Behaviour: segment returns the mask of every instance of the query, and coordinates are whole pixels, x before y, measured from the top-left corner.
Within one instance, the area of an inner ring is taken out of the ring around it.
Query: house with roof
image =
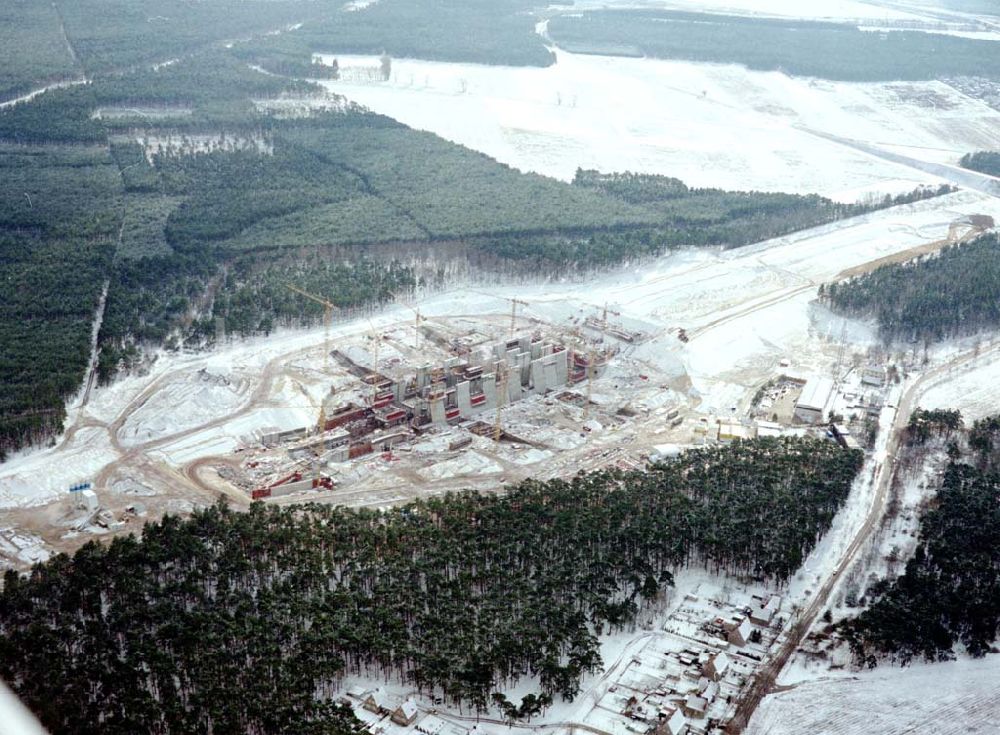
[[[704,716],[708,707],[708,701],[704,698],[696,694],[690,694],[681,705],[681,709],[686,717],[696,718],[700,718]]]
[[[687,721],[684,715],[680,709],[676,709],[668,716],[665,711],[656,730],[657,735],[683,735],[687,728]]]
[[[394,710],[385,692],[382,688],[378,688],[367,693],[362,700],[362,705],[364,709],[375,714],[385,714]]]
[[[731,663],[729,656],[724,652],[720,652],[706,663],[703,668],[704,675],[713,681],[720,681],[728,670]]]
[[[391,720],[396,724],[403,726],[407,726],[413,724],[419,714],[419,710],[414,702],[408,699],[391,712]]]
[[[730,644],[737,647],[742,647],[746,645],[752,632],[752,625],[749,618],[744,617],[739,623],[729,627],[727,634],[727,639]]]

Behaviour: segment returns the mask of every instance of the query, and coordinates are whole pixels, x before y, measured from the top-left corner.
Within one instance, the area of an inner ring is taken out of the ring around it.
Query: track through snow
[[[862,469],[859,480],[863,495],[871,498],[867,513],[852,540],[807,606],[800,613],[777,652],[772,656],[741,698],[727,732],[743,733],[766,696],[772,692],[782,671],[808,634],[819,615],[827,606],[831,595],[880,525],[885,512],[903,429],[922,395],[933,386],[951,379],[956,371],[981,361],[991,362],[1000,350],[1000,342],[994,342],[986,348],[974,347],[951,357],[948,361],[919,375],[906,386],[898,400],[884,407],[880,422],[881,428],[875,450]]]

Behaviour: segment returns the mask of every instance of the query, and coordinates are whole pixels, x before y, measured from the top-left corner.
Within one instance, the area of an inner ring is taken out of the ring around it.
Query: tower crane
[[[593,382],[595,370],[596,354],[596,348],[592,345],[588,348],[587,377],[587,384],[586,401],[584,409],[583,420],[585,422],[589,419],[593,388]]]
[[[376,402],[381,374],[379,371],[379,349],[381,338],[373,323],[369,318],[368,322],[371,331],[370,336],[373,342],[372,359],[372,389],[371,402],[373,406]]]
[[[516,325],[516,314],[518,305],[525,306],[529,306],[529,303],[523,300],[515,298],[511,298],[507,299],[511,302],[511,312],[510,333],[510,337],[514,336]]]
[[[622,312],[615,310],[611,309],[609,310],[607,302],[605,302],[602,312],[602,317],[601,324],[602,330],[607,330],[608,322],[608,314],[610,313],[614,315],[620,317]]]
[[[420,345],[420,326],[421,322],[426,321],[426,317],[422,315],[418,307],[414,306],[409,303],[404,301],[403,304],[412,311],[413,311],[415,316],[414,327],[415,331],[414,336],[414,348],[417,349]]]
[[[524,300],[512,297],[504,297],[484,291],[480,291],[473,289],[468,290],[494,298],[498,298],[509,301],[511,304],[510,336],[513,337],[516,326],[516,315],[518,306],[530,306],[530,303]]]
[[[568,333],[572,339],[571,343],[573,348],[571,359],[575,364],[575,354],[586,354],[587,358],[586,377],[587,382],[586,397],[586,402],[584,406],[583,419],[584,423],[589,419],[591,402],[593,391],[593,381],[596,370],[597,347],[587,340],[579,329],[574,329]]]
[[[509,367],[504,357],[497,365],[497,394],[496,415],[493,433],[493,437],[495,442],[499,443],[502,433],[501,411],[507,400],[509,373]]]
[[[324,307],[324,324],[325,330],[323,360],[323,373],[327,374],[331,349],[330,342],[330,331],[333,311],[340,309],[327,299],[308,292],[299,287],[289,283],[285,285],[292,291],[304,297],[320,304]],[[319,434],[324,431],[326,422],[325,407],[321,401],[317,425]]]

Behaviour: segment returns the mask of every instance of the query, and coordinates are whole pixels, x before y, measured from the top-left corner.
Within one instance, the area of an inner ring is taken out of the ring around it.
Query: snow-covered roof
[[[701,697],[708,702],[712,702],[718,694],[719,690],[719,684],[715,682],[710,682],[707,686],[701,693]]]
[[[702,697],[691,693],[686,699],[685,706],[689,709],[698,712],[703,712],[707,709],[708,701]]]
[[[378,687],[377,689],[373,690],[366,695],[364,699],[366,702],[370,701],[380,708],[385,709],[390,709],[391,706],[385,691]]]
[[[687,721],[680,709],[676,709],[667,722],[667,732],[671,735],[679,735],[687,724]]]
[[[797,407],[822,411],[825,407],[833,390],[833,382],[830,378],[824,377],[812,377],[807,382],[797,403]]]
[[[678,444],[667,443],[669,444],[658,444],[653,446],[650,454],[662,457],[672,457],[679,456],[683,450]]]
[[[349,696],[359,699],[363,699],[369,690],[364,687],[360,685],[353,685],[347,689],[346,694]]]
[[[401,704],[397,710],[407,719],[414,717],[418,711],[416,704],[411,700],[407,700]]]
[[[724,652],[721,652],[716,655],[712,661],[716,672],[720,675],[728,669],[730,662],[728,655]]]

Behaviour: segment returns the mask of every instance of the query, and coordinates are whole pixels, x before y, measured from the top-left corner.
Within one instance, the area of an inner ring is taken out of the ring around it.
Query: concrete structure
[[[783,433],[783,427],[777,423],[766,421],[758,421],[756,424],[756,432],[758,438],[770,437],[780,437]]]
[[[288,441],[306,436],[309,430],[308,427],[298,427],[298,428],[282,431],[276,431],[264,433],[261,438],[262,443],[266,446],[273,446]]]
[[[794,409],[794,417],[797,421],[808,424],[816,424],[822,422],[825,412],[833,391],[833,381],[825,377],[815,377],[809,379],[805,385]]]
[[[749,618],[754,625],[769,626],[781,607],[781,597],[776,595],[770,598],[766,603],[751,605],[751,610]]]
[[[415,729],[424,735],[436,735],[444,729],[446,723],[444,721],[432,714],[428,714],[417,723]]]
[[[99,505],[98,499],[96,493],[91,489],[87,489],[79,492],[79,500],[81,507],[89,513],[93,513],[97,512]]]
[[[846,449],[860,449],[860,445],[847,428],[839,424],[832,424],[831,430],[835,438],[840,445]]]
[[[346,690],[346,695],[360,701],[364,700],[365,696],[368,694],[369,690],[360,685],[353,685]]]
[[[682,447],[676,444],[660,444],[654,446],[648,456],[649,461],[654,463],[677,457],[681,455],[683,451]]]

